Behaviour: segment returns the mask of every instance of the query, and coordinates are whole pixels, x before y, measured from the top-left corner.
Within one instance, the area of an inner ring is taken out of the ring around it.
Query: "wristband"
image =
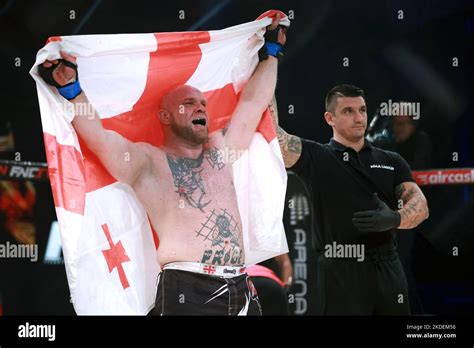
[[[77,97],[82,91],[78,78],[77,80],[73,82],[61,87],[57,87],[57,89],[61,96],[68,100],[71,100]]]
[[[270,42],[266,42],[264,46],[265,46],[267,54],[268,55],[270,55],[276,58],[279,58],[280,55],[283,55],[282,50],[283,46],[278,43]]]

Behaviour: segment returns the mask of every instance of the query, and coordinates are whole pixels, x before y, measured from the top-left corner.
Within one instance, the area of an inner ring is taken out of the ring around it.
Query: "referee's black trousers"
[[[317,302],[317,315],[410,315],[406,276],[396,251],[396,247],[392,245],[384,245],[378,247],[365,250],[365,259],[360,262],[355,259],[325,258],[323,253],[318,254],[317,263],[317,287],[318,291]]]

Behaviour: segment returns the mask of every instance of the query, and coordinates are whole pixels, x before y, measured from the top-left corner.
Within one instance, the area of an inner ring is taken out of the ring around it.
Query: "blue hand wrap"
[[[76,81],[68,84],[62,87],[58,87],[57,89],[60,94],[66,99],[71,100],[77,97],[82,91],[78,78]]]
[[[278,56],[282,50],[283,46],[277,43],[271,42],[266,42],[265,45],[267,54],[272,56],[278,58]]]

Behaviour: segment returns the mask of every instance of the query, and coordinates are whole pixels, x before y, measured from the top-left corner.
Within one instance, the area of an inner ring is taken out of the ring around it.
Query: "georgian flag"
[[[105,128],[117,131],[132,142],[146,142],[159,147],[163,139],[156,111],[161,97],[170,87],[186,84],[201,90],[208,99],[209,133],[226,125],[238,101],[243,87],[258,64],[258,51],[263,45],[263,33],[277,11],[272,10],[263,14],[255,21],[217,31],[74,36],[52,37],[39,52],[30,73],[36,82],[50,178],[58,220],[71,297],[76,313],[80,315],[96,314],[145,315],[152,309],[155,302],[157,279],[160,269],[156,256],[159,243],[157,232],[151,226],[146,212],[130,186],[116,181],[77,135],[71,124],[73,117],[72,105],[39,77],[36,67],[48,59],[58,59],[60,49],[76,56],[81,85],[100,117]],[[238,203],[242,224],[247,265],[256,263],[288,251],[282,221],[287,176],[270,114],[267,109],[248,150],[233,166]],[[281,25],[289,26],[289,19],[282,13]]]

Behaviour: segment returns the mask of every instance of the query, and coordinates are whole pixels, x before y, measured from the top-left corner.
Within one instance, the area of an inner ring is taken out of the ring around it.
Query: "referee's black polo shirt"
[[[298,174],[305,183],[311,194],[316,235],[316,246],[319,251],[323,251],[326,244],[331,244],[335,242],[339,244],[365,244],[367,248],[393,243],[395,230],[368,234],[360,232],[353,226],[352,217],[355,212],[376,209],[377,207],[371,192],[376,192],[376,188],[370,192],[370,185],[363,185],[360,180],[355,180],[354,171],[346,167],[352,165],[361,167],[372,181],[385,195],[378,192],[379,198],[384,201],[391,209],[398,210],[394,189],[400,183],[410,181],[414,182],[409,165],[399,154],[373,147],[367,139],[362,149],[358,152],[332,139],[328,144],[322,144],[312,141],[302,139],[302,153],[296,164],[289,169]]]

